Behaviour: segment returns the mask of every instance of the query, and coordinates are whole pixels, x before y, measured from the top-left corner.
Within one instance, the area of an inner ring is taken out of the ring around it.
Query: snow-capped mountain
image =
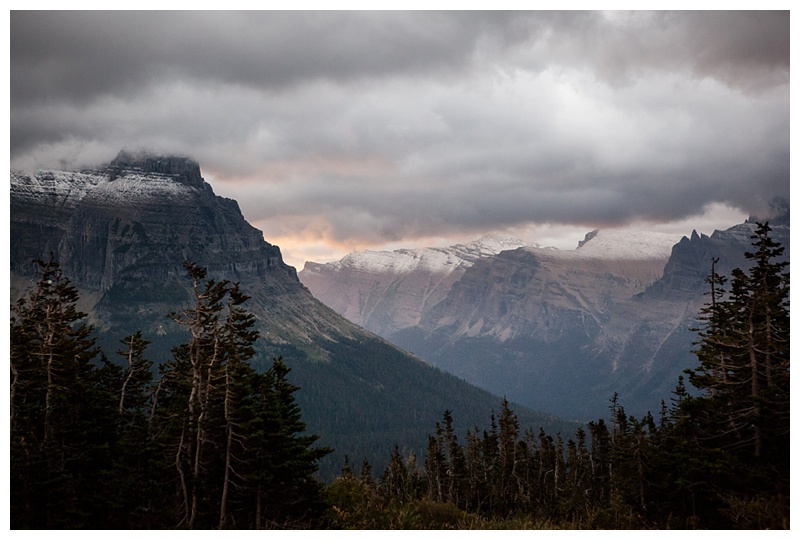
[[[422,313],[442,300],[454,282],[458,281],[466,270],[478,260],[524,244],[517,238],[489,235],[469,243],[440,248],[401,249],[393,251],[361,251],[350,254],[338,261],[322,264],[307,262],[299,277],[303,284],[321,301],[353,322],[383,336],[388,336],[401,329],[418,324]]]
[[[552,262],[560,267],[584,268],[593,275],[604,274],[620,277],[625,283],[622,294],[630,295],[643,291],[645,286],[659,278],[673,246],[680,236],[660,233],[609,231],[591,231],[575,250],[561,250],[536,244],[527,244],[516,238],[488,235],[469,243],[442,248],[401,249],[393,251],[364,251],[352,253],[338,261],[322,264],[308,262],[298,276],[315,297],[353,322],[387,338],[399,331],[419,324],[424,314],[434,310],[447,296],[468,269],[480,260],[491,258],[502,252],[521,248],[535,257]]]
[[[524,404],[556,414],[591,419],[602,415],[613,392],[618,392],[627,410],[638,415],[657,408],[662,398],[668,400],[680,374],[696,362],[691,350],[696,336],[690,331],[705,300],[704,278],[709,273],[711,257],[719,257],[718,270],[728,274],[735,266],[746,267],[744,252],[749,249],[754,223],[746,223],[707,236],[693,233],[688,237],[641,231],[602,230],[589,232],[574,250],[547,249],[536,246],[524,246],[481,257],[444,283],[434,301],[420,294],[430,282],[429,274],[417,282],[410,273],[400,273],[376,266],[357,272],[344,265],[328,266],[329,273],[317,272],[313,290],[327,291],[319,297],[345,316],[355,318],[367,313],[375,332],[431,363],[470,382]],[[399,330],[394,330],[399,306],[413,298],[415,309]],[[788,218],[773,219],[776,239],[788,248]]]
[[[297,278],[295,270],[283,262],[279,247],[265,242],[262,233],[245,221],[235,201],[215,195],[210,185],[203,181],[198,163],[185,157],[120,154],[112,163],[94,170],[81,172],[51,171],[11,174],[11,301],[23,295],[36,275],[33,259],[54,255],[66,277],[78,288],[81,299],[80,309],[88,313],[99,343],[113,362],[122,338],[140,329],[151,343],[146,356],[158,364],[171,357],[171,347],[186,340],[185,331],[166,315],[190,305],[194,294],[182,263],[193,262],[207,268],[209,279],[237,281],[248,296],[247,308],[255,315],[260,334],[254,366],[259,370],[269,366],[271,356],[281,356],[292,369],[290,380],[302,388],[297,398],[311,432],[322,436],[321,442],[339,451],[326,470],[330,476],[339,472],[345,454],[358,461],[366,457],[378,468],[384,465],[396,443],[423,454],[428,434],[447,408],[465,428],[484,422],[502,399],[434,368],[348,321],[315,299]],[[518,407],[522,423],[552,431],[554,420]]]

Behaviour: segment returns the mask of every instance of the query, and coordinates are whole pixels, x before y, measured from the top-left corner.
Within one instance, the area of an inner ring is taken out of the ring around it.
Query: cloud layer
[[[13,168],[80,166],[109,161],[122,147],[188,154],[196,159],[217,192],[238,199],[247,217],[272,237],[301,242],[357,246],[543,225],[620,226],[634,221],[675,222],[699,214],[716,202],[753,213],[764,212],[769,198],[789,195],[789,12],[736,12],[11,12],[11,155]]]

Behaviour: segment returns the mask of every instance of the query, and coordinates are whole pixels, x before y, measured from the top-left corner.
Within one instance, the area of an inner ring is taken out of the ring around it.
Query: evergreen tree
[[[457,505],[459,505],[464,502],[466,489],[466,461],[463,449],[459,443],[453,427],[453,420],[451,411],[447,410],[443,414],[444,425],[442,445],[446,453],[446,460],[447,464],[446,475],[446,482],[447,500]]]
[[[320,484],[314,479],[319,459],[330,452],[326,448],[312,448],[318,437],[304,434],[305,426],[293,394],[299,389],[288,381],[289,368],[278,358],[266,373],[258,374],[250,365],[259,333],[254,330],[255,318],[243,306],[247,299],[236,284],[206,280],[206,270],[188,263],[186,267],[193,284],[195,304],[170,316],[190,331],[190,340],[174,349],[173,359],[162,366],[160,382],[154,395],[152,435],[161,445],[163,470],[171,470],[177,495],[174,511],[176,526],[190,528],[254,528],[291,523],[309,523],[311,516],[321,513]]]
[[[288,381],[290,368],[278,357],[267,372],[258,377],[259,385],[255,394],[257,407],[253,425],[258,428],[251,430],[253,440],[249,441],[251,472],[249,477],[254,485],[258,498],[260,521],[255,528],[262,528],[265,523],[281,524],[286,523],[313,523],[314,516],[319,516],[324,508],[322,486],[315,477],[320,459],[331,452],[330,448],[314,446],[319,436],[305,434],[306,425],[302,420],[301,410],[293,395],[300,389]]]
[[[700,340],[697,352],[700,366],[689,373],[689,380],[696,387],[707,392],[703,404],[714,418],[713,433],[718,443],[739,453],[746,453],[757,459],[766,458],[780,440],[788,441],[789,415],[789,338],[788,275],[783,272],[788,263],[775,261],[785,250],[770,238],[768,224],[758,224],[753,239],[755,251],[744,254],[753,264],[748,273],[736,268],[732,273],[730,298],[726,300],[716,299],[719,289],[713,286],[721,281],[713,269],[708,281],[712,284],[711,303],[704,308],[705,325],[699,332]]]
[[[380,490],[390,501],[401,504],[417,497],[417,495],[412,475],[400,452],[399,446],[395,444],[390,461],[381,477]]]
[[[35,287],[12,307],[10,355],[11,376],[10,391],[11,523],[13,528],[72,528],[97,526],[99,517],[93,511],[94,494],[100,493],[99,483],[110,466],[107,425],[97,407],[106,401],[96,380],[92,362],[99,354],[90,335],[91,328],[79,322],[87,315],[77,310],[78,293],[51,256],[50,261],[34,260],[39,276]]]
[[[704,393],[700,396],[686,401],[680,412],[697,425],[694,432],[699,446],[710,451],[717,449],[725,451],[725,459],[734,460],[732,473],[723,486],[725,490],[749,496],[763,496],[767,493],[778,493],[783,507],[788,509],[789,438],[789,320],[787,261],[779,261],[785,249],[771,238],[769,225],[758,223],[752,237],[754,250],[744,255],[752,263],[748,271],[736,269],[732,272],[731,287],[726,299],[721,299],[718,285],[722,283],[713,266],[708,281],[712,287],[711,298],[703,312],[703,326],[699,331],[700,340],[697,352],[700,366],[688,372],[690,382]]]
[[[103,408],[112,418],[114,438],[110,448],[113,460],[113,469],[106,485],[106,497],[112,506],[108,526],[112,528],[157,528],[165,526],[162,513],[165,498],[157,467],[158,452],[150,436],[149,416],[151,408],[152,383],[153,375],[151,370],[153,362],[144,357],[149,342],[143,338],[140,330],[121,340],[122,347],[117,352],[122,364],[112,363],[103,356],[102,366],[97,373],[99,384],[109,392],[109,401]]]

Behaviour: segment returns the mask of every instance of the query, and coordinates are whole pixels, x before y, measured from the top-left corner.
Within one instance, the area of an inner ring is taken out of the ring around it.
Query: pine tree
[[[502,501],[508,510],[520,500],[519,479],[519,463],[524,456],[518,455],[517,441],[519,436],[519,423],[516,415],[510,407],[508,401],[504,398],[501,403],[500,417],[498,421],[499,431],[497,440],[498,444],[498,483],[497,488],[498,500]]]
[[[273,365],[267,372],[259,376],[255,396],[255,413],[252,422],[251,436],[248,442],[250,471],[247,478],[257,498],[258,517],[255,528],[263,528],[266,523],[279,524],[297,522],[308,524],[313,517],[320,514],[323,508],[321,485],[315,477],[318,467],[317,462],[333,450],[326,447],[315,446],[319,436],[305,434],[306,427],[294,395],[300,389],[287,380],[290,369],[280,357],[273,360]]]
[[[687,400],[679,412],[696,424],[694,434],[700,446],[709,451],[722,450],[726,460],[734,460],[735,464],[726,467],[730,472],[724,488],[736,493],[759,494],[766,490],[770,493],[779,493],[785,500],[782,505],[788,509],[789,438],[789,318],[787,261],[779,261],[785,249],[771,238],[769,225],[758,223],[752,238],[753,251],[744,254],[751,263],[749,270],[733,269],[728,296],[723,300],[717,286],[723,282],[716,274],[713,266],[708,281],[712,286],[711,299],[703,311],[703,325],[699,332],[700,339],[697,354],[700,364],[698,368],[688,371],[689,381],[703,392],[702,396]]]
[[[732,273],[730,299],[722,301],[713,297],[704,311],[706,324],[699,332],[701,339],[697,353],[701,365],[689,373],[689,380],[696,387],[707,392],[703,404],[711,410],[716,419],[725,418],[715,423],[713,433],[719,443],[734,451],[748,454],[757,459],[766,457],[767,447],[782,440],[787,441],[789,422],[789,346],[788,275],[782,272],[788,263],[774,261],[783,254],[783,248],[770,238],[768,224],[759,224],[753,236],[755,251],[746,253],[746,257],[754,263],[748,273],[736,268]],[[711,283],[718,281],[712,268]]]
[[[166,470],[172,470],[177,496],[175,511],[176,526],[190,528],[263,528],[268,525],[296,521],[305,523],[321,510],[320,484],[314,479],[318,460],[330,451],[324,448],[312,448],[318,437],[304,434],[305,426],[293,394],[299,389],[288,381],[289,368],[279,359],[273,360],[273,366],[265,373],[258,374],[249,363],[256,353],[258,333],[254,328],[256,318],[243,307],[248,298],[235,283],[206,280],[206,269],[187,263],[186,268],[192,281],[195,299],[193,306],[170,316],[190,331],[190,341],[175,348],[172,360],[161,366],[161,377],[154,395],[151,436],[163,447],[162,463]]]
[[[416,483],[415,474],[416,476],[415,464],[408,463],[403,457],[397,444],[394,445],[390,460],[381,478],[380,489],[381,493],[393,504],[401,504],[413,500],[419,495]],[[408,461],[411,461],[412,456],[410,456]]]
[[[444,427],[443,431],[441,432],[442,438],[441,444],[446,453],[446,482],[447,500],[457,505],[461,505],[464,501],[466,489],[466,458],[454,430],[452,414],[450,410],[446,410],[443,415]]]
[[[97,525],[92,494],[99,491],[98,483],[110,465],[107,424],[98,418],[98,405],[106,402],[96,381],[92,362],[98,355],[90,327],[79,322],[87,315],[77,309],[78,293],[51,256],[50,261],[34,260],[39,276],[35,287],[12,307],[10,352],[11,380],[10,386],[11,514],[12,528],[69,528]]]

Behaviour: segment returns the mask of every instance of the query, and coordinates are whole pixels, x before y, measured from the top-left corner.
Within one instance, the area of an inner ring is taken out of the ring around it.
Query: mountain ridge
[[[298,275],[305,286],[324,303],[353,322],[380,335],[386,335],[403,328],[417,324],[423,311],[442,300],[451,286],[475,261],[505,249],[524,245],[517,238],[488,235],[472,242],[441,248],[400,249],[391,252],[381,251],[364,251],[352,253],[338,261],[322,264],[307,262]],[[331,276],[343,276],[343,280],[332,280]]]
[[[746,267],[745,251],[749,250],[754,218],[745,223],[708,235],[681,236],[658,233],[601,230],[588,233],[575,250],[548,250],[529,246],[503,251],[473,262],[449,287],[438,303],[424,307],[414,322],[398,329],[375,327],[376,333],[438,366],[492,392],[549,412],[589,420],[603,413],[612,394],[619,393],[627,409],[638,415],[657,408],[662,399],[668,400],[680,374],[697,361],[691,350],[696,337],[692,331],[705,298],[704,280],[709,271],[711,257],[719,258],[718,271],[727,275],[735,267]],[[788,248],[788,207],[774,217],[776,239]],[[402,276],[394,276],[396,283],[402,283]]]

